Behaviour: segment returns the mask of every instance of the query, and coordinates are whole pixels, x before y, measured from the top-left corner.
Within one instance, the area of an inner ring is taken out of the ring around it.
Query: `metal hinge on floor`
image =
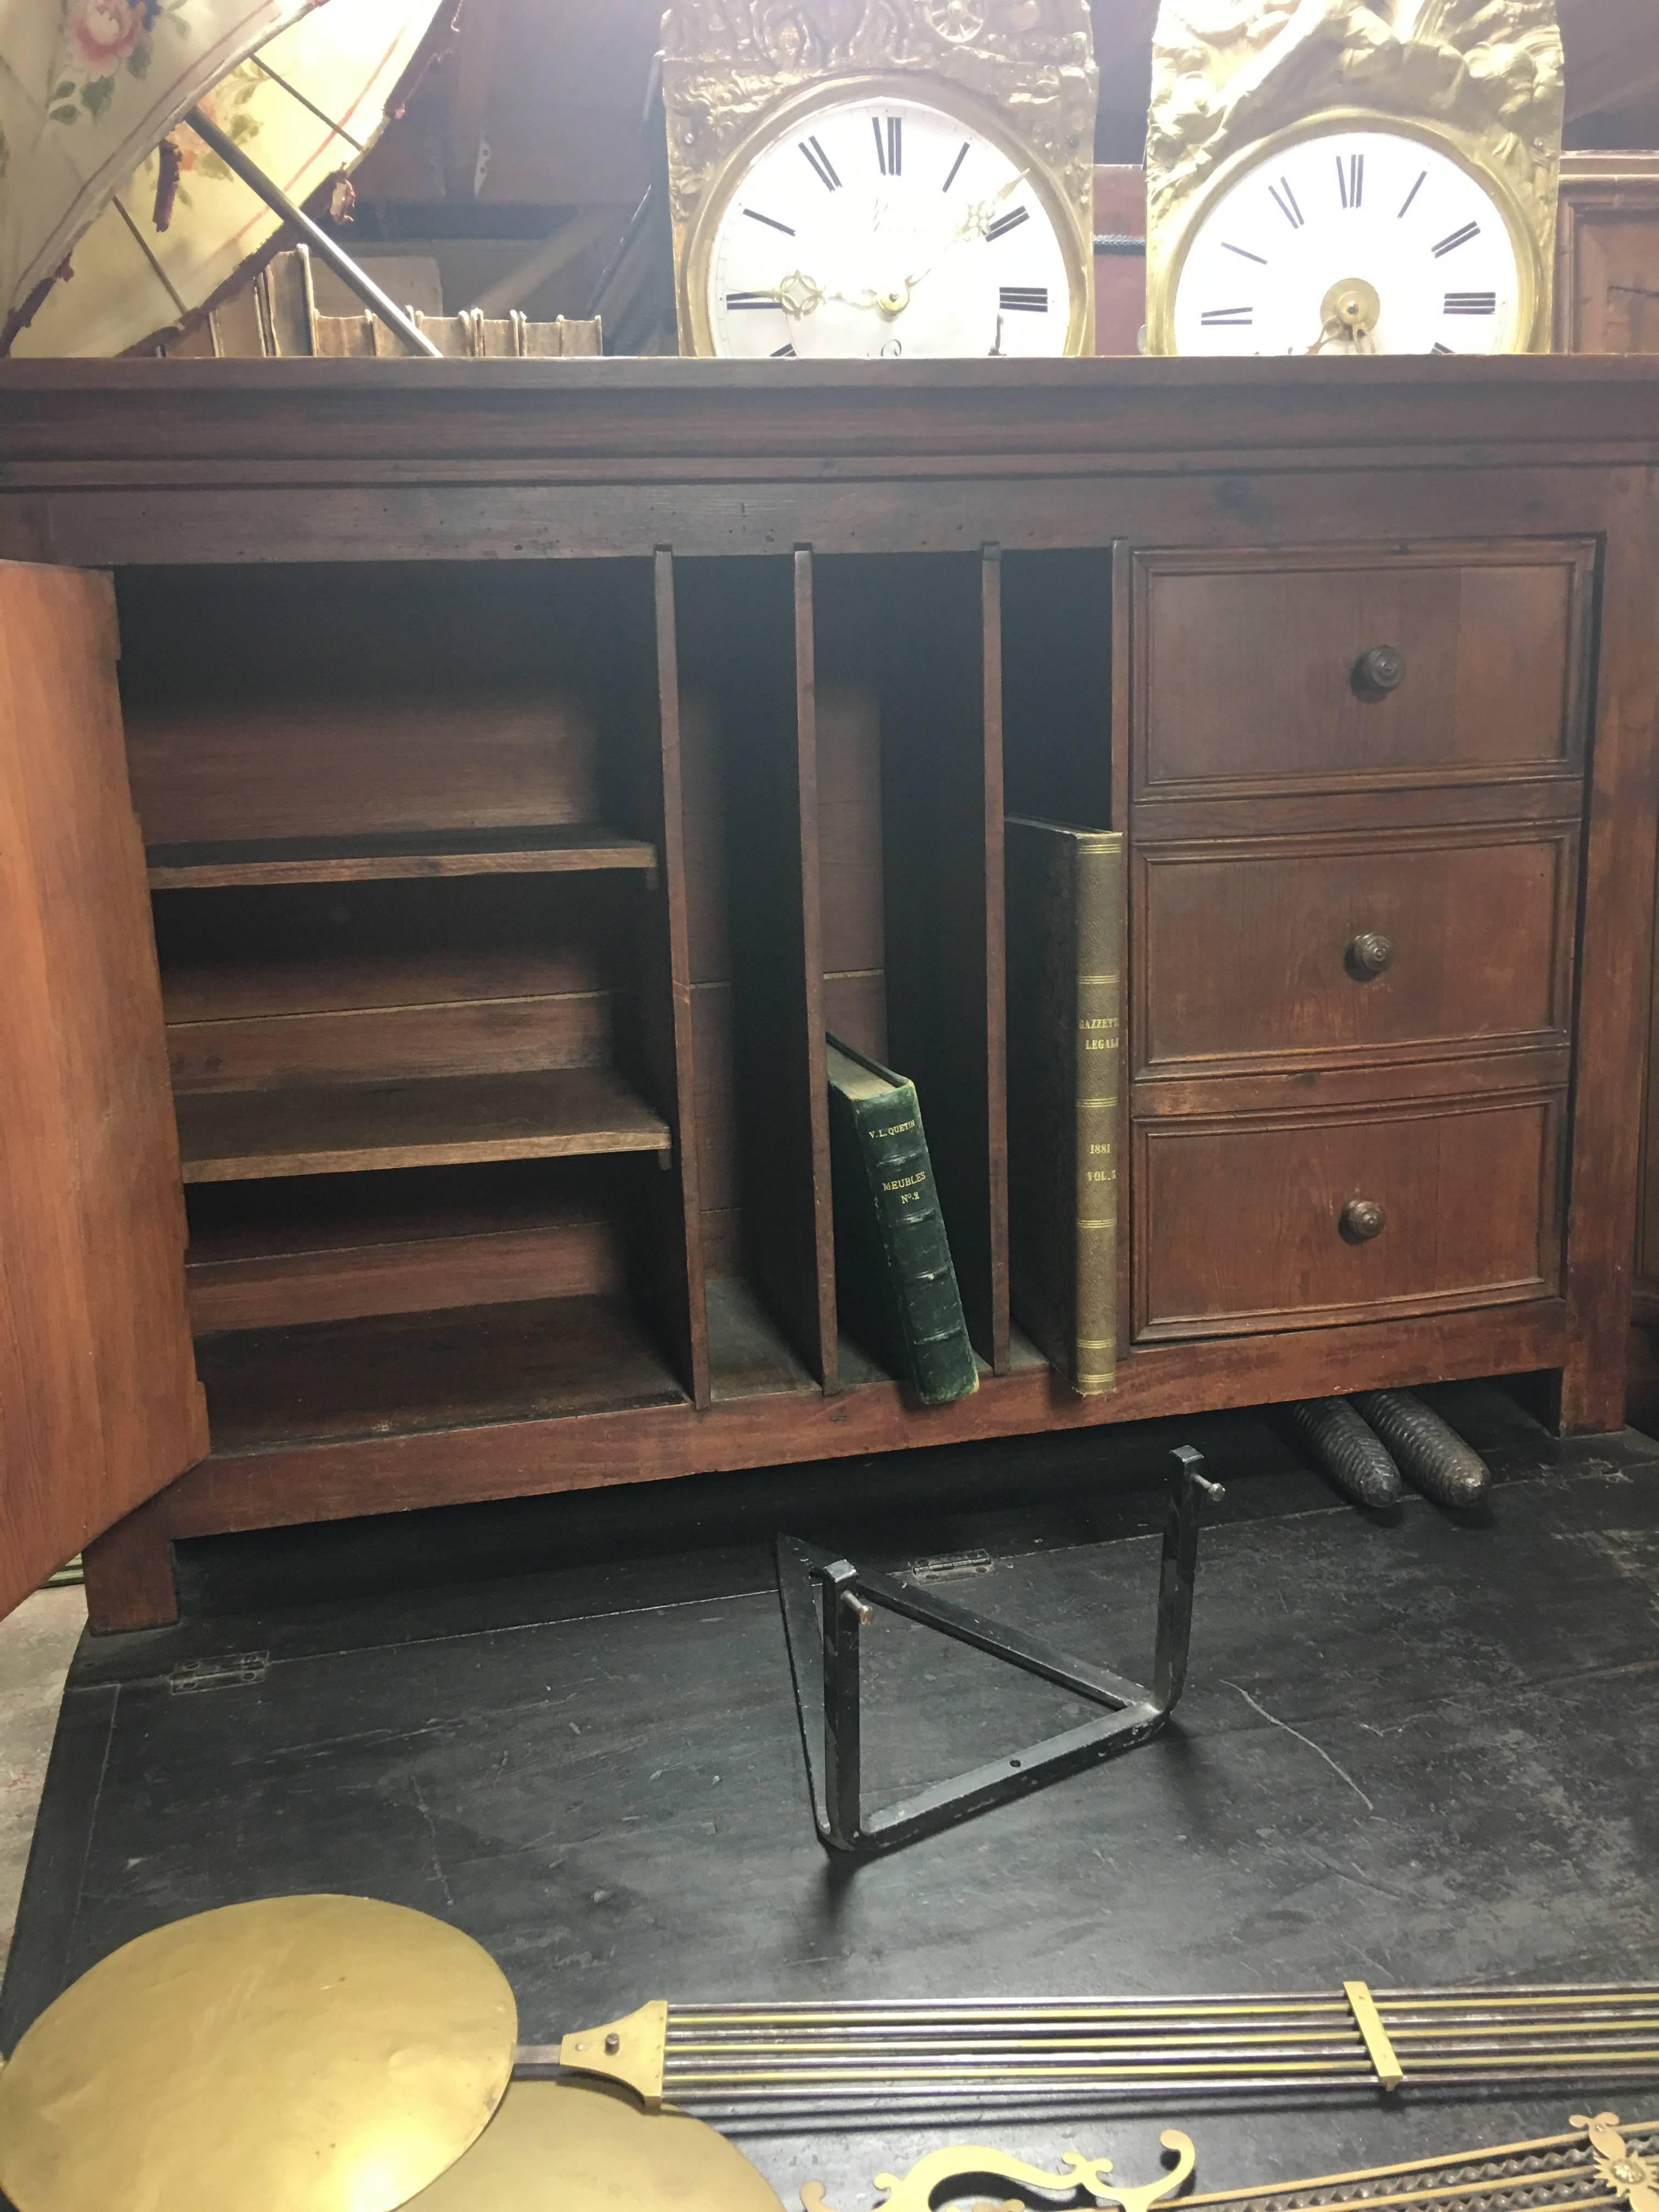
[[[264,1651],[227,1655],[183,1662],[174,1668],[168,1678],[170,1689],[175,1694],[251,1686],[262,1683],[270,1672],[270,1654]]]
[[[921,1584],[939,1583],[991,1574],[994,1564],[988,1550],[975,1549],[952,1554],[919,1558],[910,1564],[906,1579]]]

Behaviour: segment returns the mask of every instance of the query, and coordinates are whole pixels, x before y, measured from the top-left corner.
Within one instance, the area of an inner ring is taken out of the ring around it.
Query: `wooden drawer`
[[[1559,1045],[1568,1034],[1576,880],[1577,826],[1549,823],[1535,829],[1451,831],[1140,848],[1134,948],[1136,1074],[1156,1078],[1413,1058],[1492,1045]]]
[[[1582,694],[1594,555],[1584,544],[1516,543],[1510,545],[1241,554],[1146,553],[1135,562],[1135,799],[1375,787],[1561,772],[1583,757],[1584,714]],[[1397,687],[1382,692],[1364,681],[1365,655],[1384,647],[1403,657]]]
[[[1338,1115],[1155,1121],[1137,1125],[1134,1139],[1135,1304],[1137,1340],[1230,1334],[1512,1301],[1553,1291],[1559,1274],[1557,1137],[1559,1092]],[[1367,1201],[1382,1208],[1383,1227],[1359,1242],[1365,1223],[1344,1212]]]

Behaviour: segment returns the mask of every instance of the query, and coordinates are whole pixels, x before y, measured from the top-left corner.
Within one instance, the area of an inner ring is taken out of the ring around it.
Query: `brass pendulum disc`
[[[413,1910],[349,1896],[308,1895],[242,1904],[184,1919],[133,1941],[84,1974],[33,2023],[0,2074],[0,2189],[25,2212],[391,2212],[454,2162],[485,2128],[510,2081],[518,2026],[512,1990],[489,1955],[463,1933]]]
[[[627,2091],[602,2083],[526,2080],[514,2082],[486,2131],[468,2152],[409,2208],[409,2212],[781,2212],[780,2199],[761,2174],[716,2130],[687,2116],[643,2111]]]

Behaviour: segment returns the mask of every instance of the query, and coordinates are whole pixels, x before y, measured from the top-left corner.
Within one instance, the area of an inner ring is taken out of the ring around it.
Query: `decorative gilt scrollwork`
[[[953,88],[996,115],[1018,144],[1044,167],[1071,216],[1085,255],[1092,235],[1093,131],[1097,80],[1087,0],[675,0],[663,20],[663,85],[668,136],[669,186],[677,270],[684,271],[691,229],[735,154],[775,110],[836,80],[917,78],[916,97]]]
[[[1659,2163],[1629,2149],[1617,2113],[1603,2112],[1592,2117],[1572,2115],[1571,2125],[1588,2130],[1597,2179],[1613,2194],[1630,2208],[1630,2212],[1659,2212]]]
[[[1346,122],[1415,123],[1435,131],[1509,195],[1537,248],[1540,293],[1533,343],[1547,347],[1565,92],[1562,47],[1554,0],[1162,0],[1155,34],[1147,154],[1149,289],[1155,302],[1175,266],[1192,210],[1224,162],[1328,111],[1341,111]]]
[[[1063,2153],[1064,2173],[1043,2169],[985,2145],[956,2145],[932,2153],[913,2166],[902,2179],[890,2173],[877,2173],[874,2186],[887,2192],[878,2212],[931,2212],[931,2206],[975,2182],[1005,2180],[1068,2203],[1081,2191],[1097,2206],[1116,2206],[1122,2212],[1146,2212],[1182,2189],[1196,2166],[1196,2148],[1183,2132],[1171,2128],[1159,2136],[1164,2149],[1176,2153],[1176,2164],[1152,2184],[1132,2187],[1108,2182],[1113,2161],[1091,2160],[1074,2150]],[[805,2212],[832,2212],[821,2184],[809,2181],[800,2192]],[[1021,2212],[1028,2200],[1024,2196],[975,2206],[973,2212]]]

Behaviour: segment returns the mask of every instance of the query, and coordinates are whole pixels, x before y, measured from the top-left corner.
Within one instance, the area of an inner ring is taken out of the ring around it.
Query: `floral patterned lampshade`
[[[438,10],[434,0],[0,0],[0,286],[3,286],[4,348],[19,356],[114,356],[189,320],[234,283],[239,271],[274,238],[277,219],[179,119],[198,104],[296,202],[367,150]],[[165,137],[177,162],[177,191],[160,193]]]

